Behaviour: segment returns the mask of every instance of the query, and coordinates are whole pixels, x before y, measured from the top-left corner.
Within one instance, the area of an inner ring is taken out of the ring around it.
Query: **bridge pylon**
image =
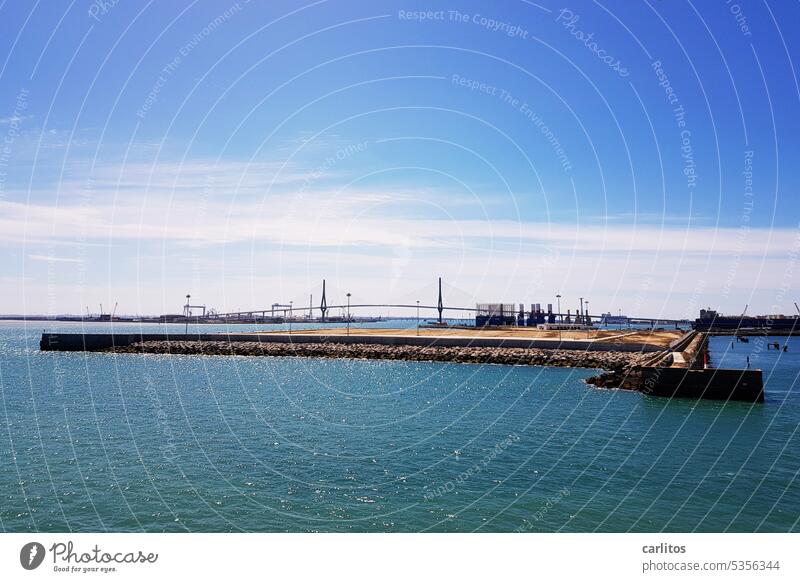
[[[438,324],[442,324],[443,301],[442,294],[442,279],[443,278],[439,277],[438,282],[438,301],[437,306],[438,314]]]
[[[320,306],[321,314],[321,318],[323,322],[325,321],[327,309],[326,292],[326,282],[323,278],[322,295]]]

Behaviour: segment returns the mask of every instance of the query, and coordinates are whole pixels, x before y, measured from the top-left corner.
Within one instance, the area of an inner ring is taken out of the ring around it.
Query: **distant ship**
[[[700,310],[700,317],[695,320],[693,326],[697,331],[724,330],[764,330],[784,332],[800,332],[800,316],[770,315],[748,316],[744,315],[737,316],[725,316],[710,308]]]

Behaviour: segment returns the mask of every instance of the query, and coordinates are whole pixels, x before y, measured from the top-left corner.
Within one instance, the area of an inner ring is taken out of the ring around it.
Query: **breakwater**
[[[700,355],[705,354],[707,334],[692,331],[667,345],[632,341],[628,338],[574,339],[561,340],[512,337],[492,337],[484,335],[444,336],[391,335],[385,331],[372,334],[273,333],[159,334],[73,334],[43,333],[40,343],[42,351],[68,351],[202,355],[277,356],[354,359],[425,361],[439,362],[593,368],[604,371],[586,381],[598,387],[627,389],[655,396],[749,401],[760,402],[764,400],[762,372],[756,369],[728,370],[706,368]]]
[[[248,342],[301,344],[306,343],[366,344],[388,346],[412,346],[435,347],[551,349],[640,353],[645,352],[660,353],[663,348],[648,342],[595,340],[589,339],[565,339],[561,340],[513,337],[493,337],[478,335],[448,336],[430,335],[387,335],[384,330],[375,330],[374,335],[355,334],[351,335],[316,333],[211,333],[188,334],[118,333],[43,333],[40,342],[40,349],[44,351],[100,351],[112,347],[117,348],[148,341],[190,341],[228,343]]]
[[[100,351],[120,353],[151,353],[197,355],[280,356],[361,359],[372,359],[518,365],[596,368],[620,371],[648,360],[649,355],[633,352],[598,351],[504,347],[475,347],[428,345],[388,345],[364,343],[312,342],[299,343],[250,341],[218,342],[187,340],[153,340],[132,343],[124,346],[104,348]]]

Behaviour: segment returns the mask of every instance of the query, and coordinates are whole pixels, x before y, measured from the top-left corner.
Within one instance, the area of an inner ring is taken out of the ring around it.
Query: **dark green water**
[[[367,361],[40,353],[37,345],[42,326],[0,325],[0,528],[5,531],[760,531],[797,531],[800,512],[800,392],[796,384],[800,367],[800,343],[792,339],[788,353],[755,351],[757,344],[729,346],[729,339],[712,346],[715,359],[731,364],[748,349],[768,380],[766,404],[671,401],[624,392],[596,390],[582,383],[591,370]]]

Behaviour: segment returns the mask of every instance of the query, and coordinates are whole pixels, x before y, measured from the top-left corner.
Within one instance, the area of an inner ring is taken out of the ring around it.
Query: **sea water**
[[[45,323],[1,323],[0,336],[0,526],[3,531],[356,531],[521,531],[791,531],[800,529],[800,388],[800,341],[774,338],[789,351],[769,350],[754,338],[747,344],[711,338],[712,363],[721,367],[749,365],[764,369],[766,400],[763,404],[665,399],[625,391],[596,389],[584,383],[593,370],[537,367],[323,359],[39,352],[38,343],[43,326],[53,331],[110,331],[109,324],[92,326]],[[165,326],[116,325],[116,330],[164,331]]]

